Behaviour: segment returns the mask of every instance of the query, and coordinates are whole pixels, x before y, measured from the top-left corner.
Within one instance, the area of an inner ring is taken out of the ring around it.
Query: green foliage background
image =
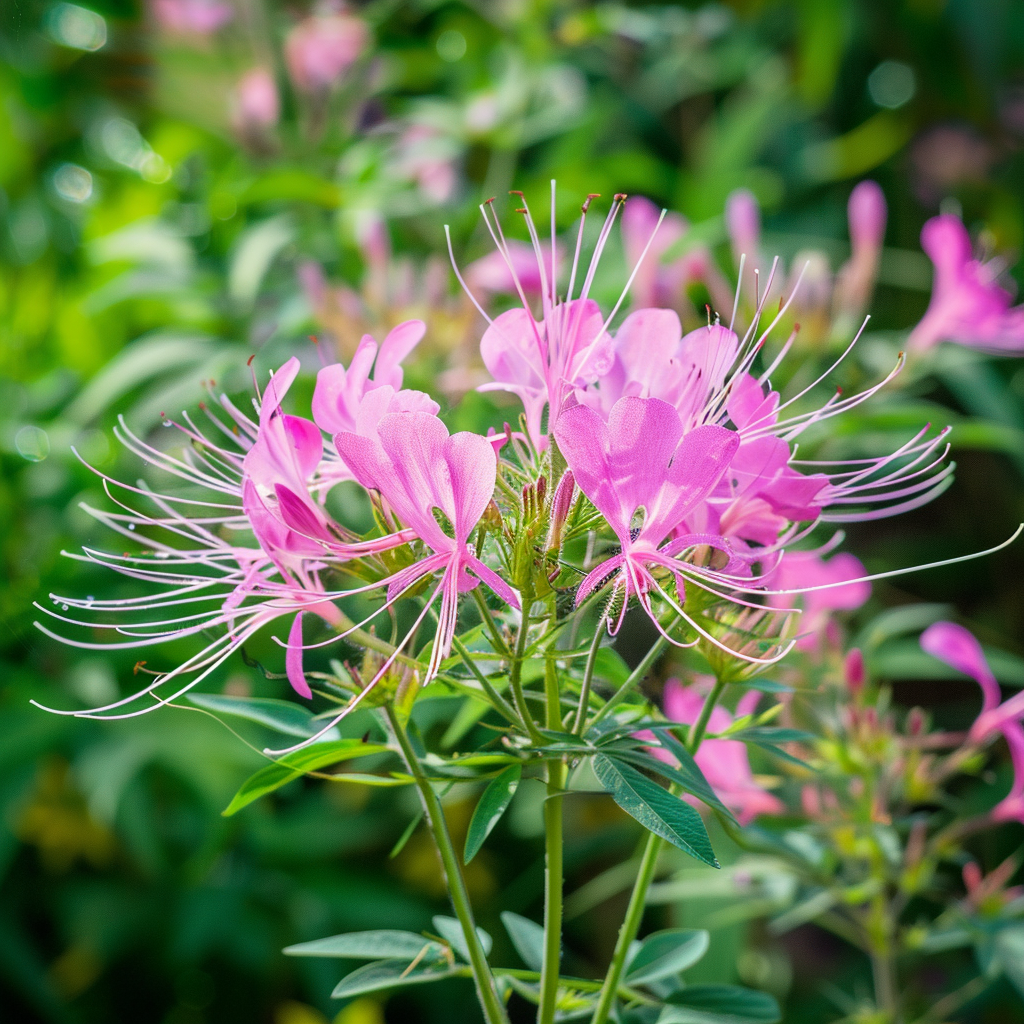
[[[322,328],[297,282],[303,260],[318,259],[331,281],[359,289],[367,270],[358,240],[362,215],[385,211],[396,252],[422,262],[443,251],[446,221],[466,259],[486,252],[475,203],[514,186],[542,206],[549,178],[558,178],[565,224],[586,192],[640,192],[683,212],[726,261],[721,209],[731,189],[751,187],[765,208],[767,250],[787,256],[811,245],[843,259],[846,197],[858,177],[876,177],[891,204],[887,248],[861,370],[873,374],[872,352],[890,353],[926,306],[931,271],[916,242],[922,222],[952,200],[995,251],[1017,253],[1024,242],[1024,8],[1003,0],[817,0],[681,5],[377,0],[357,8],[374,29],[375,45],[321,114],[283,87],[284,116],[273,145],[245,148],[231,133],[225,98],[236,76],[275,47],[306,4],[238,3],[240,29],[203,43],[167,37],[131,0],[94,0],[109,37],[95,54],[59,44],[59,4],[11,0],[0,5],[0,544],[0,1003],[5,1021],[315,1024],[340,1012],[328,997],[339,972],[329,963],[283,959],[286,944],[362,927],[424,928],[445,907],[432,850],[420,832],[391,860],[387,856],[415,812],[410,794],[301,782],[227,820],[219,812],[261,759],[209,717],[181,710],[110,725],[50,717],[27,702],[98,701],[130,681],[137,652],[106,654],[68,650],[32,630],[33,602],[56,590],[111,595],[118,583],[59,554],[104,538],[77,504],[104,502],[96,477],[70,454],[71,445],[103,472],[136,474],[109,435],[119,411],[141,432],[156,426],[160,411],[195,405],[205,380],[244,394],[250,353],[262,373],[295,350],[314,366],[308,335]],[[848,544],[872,569],[945,557],[997,543],[1024,517],[1024,365],[954,353],[928,378],[911,381],[889,405],[845,422],[850,445],[900,429],[899,416],[957,423],[958,483],[932,506],[901,519],[856,527]],[[722,915],[700,980],[754,983],[786,999],[786,1021],[820,1021],[828,1012],[821,980],[854,987],[863,965],[809,927],[781,941]],[[913,600],[950,601],[983,640],[1022,654],[1024,546],[993,559],[878,586],[869,612]],[[485,927],[500,939],[499,909],[536,916],[542,883],[538,793],[527,783],[469,874]],[[636,829],[599,797],[571,800],[567,873],[577,888],[633,849]],[[340,1009],[343,1024],[477,1019],[469,984],[449,983]],[[569,940],[583,959],[571,969],[592,973],[605,964],[625,900],[615,886],[570,903]],[[456,171],[452,195],[435,202],[399,167],[395,133],[414,122],[434,126],[437,150]],[[911,668],[896,694],[954,723],[968,720],[976,695],[967,684],[916,685]],[[466,327],[452,298],[432,318],[424,387]],[[911,67],[917,89],[891,110],[868,83],[887,60]],[[424,307],[415,292],[363,305],[365,322],[376,329]],[[277,697],[285,687],[238,659],[217,685]],[[94,193],[81,204],[63,198],[53,182],[66,163],[89,170]],[[708,901],[694,898],[652,909],[650,920],[705,925]],[[970,1019],[1002,1022],[1020,1010],[1008,988],[996,988]],[[1022,839],[1011,825],[981,841],[978,856],[994,865]],[[501,411],[474,397],[455,415],[493,422]],[[951,954],[935,969],[968,977],[974,964]],[[422,709],[424,728],[451,712],[440,703]],[[249,653],[273,666],[276,648],[267,640]],[[450,807],[456,829],[466,827],[472,806]]]

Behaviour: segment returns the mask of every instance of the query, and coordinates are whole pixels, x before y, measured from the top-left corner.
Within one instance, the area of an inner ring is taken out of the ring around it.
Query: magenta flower
[[[440,594],[439,622],[426,677],[432,677],[450,650],[456,624],[458,593],[474,589],[481,580],[508,605],[519,608],[518,596],[500,577],[477,557],[468,540],[493,496],[498,462],[491,441],[480,435],[464,432],[450,436],[441,420],[425,411],[388,414],[379,422],[376,438],[343,431],[334,437],[339,453],[361,485],[380,494],[399,521],[409,530],[366,544],[379,549],[405,542],[410,531],[434,553],[387,579],[389,603],[428,574],[442,571],[440,582],[421,613],[419,622]],[[441,512],[446,526],[442,526],[434,512]]]
[[[162,28],[180,34],[189,34],[203,36],[209,35],[233,19],[234,13],[231,4],[220,0],[151,0],[151,10],[156,20]]]
[[[981,689],[983,700],[982,709],[972,726],[969,735],[971,741],[982,744],[1006,724],[1024,717],[1024,690],[1003,702],[1000,687],[988,664],[981,646],[970,631],[954,622],[940,621],[928,627],[921,635],[920,643],[923,650],[976,681]]]
[[[656,590],[702,635],[706,635],[679,606],[684,602],[684,578],[698,571],[675,556],[696,544],[710,544],[728,552],[725,540],[714,536],[684,537],[664,543],[695,506],[706,500],[725,473],[740,441],[733,432],[711,424],[685,432],[677,412],[660,399],[627,397],[616,402],[606,423],[597,411],[581,405],[565,411],[555,425],[555,436],[578,486],[603,515],[619,541],[621,550],[591,571],[578,588],[577,603],[582,602],[593,589],[614,574],[613,593],[622,598],[622,609],[612,631],[621,624],[629,598],[635,595],[654,623],[658,621],[650,604],[649,591]],[[678,605],[667,593],[651,569],[667,569],[677,579]]]
[[[973,258],[968,232],[958,217],[946,214],[931,219],[922,227],[921,244],[935,267],[931,301],[925,315],[909,336],[908,348],[919,351],[931,348],[943,340],[994,352],[1024,352],[1024,306],[1011,307],[1012,295],[997,282],[998,266]]]
[[[826,561],[818,551],[785,551],[771,575],[770,586],[792,593],[771,596],[768,601],[775,607],[785,608],[795,606],[796,590],[813,587],[802,597],[803,615],[800,621],[800,636],[795,644],[799,649],[813,651],[830,635],[835,642],[833,612],[856,610],[870,598],[871,586],[864,578],[867,574],[861,561],[850,553],[839,553]]]
[[[517,240],[507,240],[505,254],[495,250],[476,260],[466,268],[465,279],[469,287],[487,293],[516,294],[519,287],[530,297],[540,296],[542,289],[540,266],[532,246]],[[541,246],[543,264],[551,267],[551,247]],[[563,256],[560,246],[556,246],[556,272],[561,263]]]
[[[285,41],[284,54],[289,74],[298,91],[312,94],[325,92],[338,82],[345,72],[364,51],[369,40],[367,25],[358,17],[343,13],[311,16],[292,28]]]
[[[1000,727],[1009,748],[1014,774],[1010,792],[992,809],[991,816],[994,821],[1016,821],[1024,824],[1024,728],[1018,720],[1007,720]]]
[[[757,690],[750,690],[738,702],[735,718],[725,707],[716,704],[708,722],[708,730],[712,736],[703,740],[694,758],[708,782],[722,801],[734,813],[740,825],[746,825],[761,814],[782,814],[785,809],[780,800],[757,784],[752,773],[746,746],[741,740],[719,739],[712,734],[725,732],[739,718],[753,713],[761,695]],[[677,679],[670,679],[666,684],[664,694],[664,712],[669,719],[688,725],[694,724],[700,715],[705,699],[698,685],[685,686]],[[697,683],[713,681],[708,678],[698,678]],[[663,757],[668,753],[659,749],[656,754]],[[695,798],[683,797],[697,806]]]
[[[859,316],[868,306],[873,290],[884,240],[887,217],[887,205],[881,188],[874,181],[864,180],[854,187],[849,198],[848,207],[849,231],[852,251],[850,259],[840,271],[837,279],[835,301],[836,308],[849,316]]]

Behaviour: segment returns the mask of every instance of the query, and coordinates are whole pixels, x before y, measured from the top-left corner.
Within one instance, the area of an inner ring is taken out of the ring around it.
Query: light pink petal
[[[303,645],[302,625],[303,613],[299,612],[294,618],[289,633],[286,654],[286,673],[290,683],[295,691],[301,696],[308,699],[312,698],[312,692],[305,678],[303,670]]]
[[[449,507],[441,506],[452,522],[460,545],[465,543],[493,496],[496,479],[497,461],[493,447],[486,437],[468,432],[459,432],[448,438],[445,447],[445,461],[447,465],[452,488],[452,503]]]
[[[421,320],[408,320],[398,325],[389,332],[382,343],[376,361],[373,378],[376,385],[389,384],[397,390],[401,388],[403,380],[402,362],[421,341],[426,331],[426,325]]]
[[[941,621],[929,626],[921,636],[920,643],[923,650],[960,672],[976,680],[983,691],[983,711],[990,711],[999,704],[1001,697],[999,686],[992,673],[979,643],[970,631],[953,622]]]
[[[467,560],[468,568],[499,597],[507,604],[513,608],[520,609],[519,597],[513,589],[492,570],[477,558],[473,557]]]

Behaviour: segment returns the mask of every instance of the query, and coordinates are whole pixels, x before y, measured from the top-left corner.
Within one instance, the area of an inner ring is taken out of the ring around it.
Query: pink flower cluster
[[[428,680],[438,672],[454,644],[461,596],[483,584],[514,616],[520,604],[506,544],[519,514],[508,479],[539,480],[564,459],[569,473],[546,483],[563,516],[579,490],[602,520],[576,595],[577,605],[600,593],[609,630],[617,630],[631,601],[639,604],[661,631],[667,611],[684,624],[686,640],[665,632],[679,646],[708,643],[739,659],[761,665],[781,657],[791,645],[780,642],[770,657],[733,650],[690,611],[690,587],[742,609],[789,608],[798,594],[806,594],[804,643],[814,646],[832,608],[853,607],[867,596],[864,568],[851,557],[789,552],[818,525],[890,515],[926,503],[948,485],[951,468],[943,465],[945,433],[922,431],[900,448],[874,459],[827,466],[796,459],[794,441],[807,429],[860,404],[886,382],[853,396],[812,400],[829,373],[785,400],[769,382],[793,338],[755,370],[768,335],[792,302],[792,293],[766,327],[761,324],[770,275],[751,325],[743,335],[717,322],[684,335],[676,312],[655,308],[636,308],[613,330],[616,315],[656,244],[658,224],[654,222],[619,301],[606,315],[590,295],[596,268],[626,197],[617,197],[598,232],[590,264],[580,263],[590,200],[585,205],[562,299],[555,239],[545,249],[525,208],[534,262],[524,281],[522,252],[511,247],[487,208],[487,223],[522,305],[490,320],[479,347],[495,388],[510,391],[522,401],[524,430],[493,434],[449,433],[431,396],[404,387],[402,364],[426,332],[421,321],[400,323],[380,344],[365,336],[347,368],[337,363],[319,370],[309,419],[283,408],[300,368],[294,357],[273,374],[252,420],[224,397],[205,434],[187,414],[179,426],[191,443],[180,459],[120,428],[126,445],[156,467],[191,484],[187,497],[106,481],[150,505],[150,510],[95,514],[119,533],[144,541],[144,553],[117,555],[87,550],[82,557],[165,589],[155,597],[89,602],[57,597],[56,603],[116,618],[100,624],[46,609],[60,622],[89,629],[106,628],[129,638],[122,646],[137,648],[215,629],[218,639],[128,698],[78,714],[111,717],[137,714],[173,700],[210,674],[257,631],[279,618],[290,619],[285,662],[294,690],[309,697],[303,659],[306,612],[330,626],[329,644],[365,626],[412,592],[425,595],[414,624],[337,718],[351,711],[395,665],[432,612],[437,617],[428,656],[414,663]],[[362,540],[329,514],[325,499],[332,486],[347,479],[363,487],[374,503],[380,529]],[[362,622],[351,623],[338,605],[350,596],[376,594],[383,600]],[[659,295],[657,275],[646,280],[647,298]]]

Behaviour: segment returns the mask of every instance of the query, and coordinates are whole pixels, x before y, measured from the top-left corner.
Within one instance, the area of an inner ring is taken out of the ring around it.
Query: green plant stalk
[[[516,709],[532,740],[543,743],[543,738],[539,732],[527,705],[522,685],[522,668],[525,657],[530,620],[530,608],[533,602],[530,597],[523,595],[522,601],[523,607],[521,622],[517,636],[516,645],[509,673],[510,687]]]
[[[563,801],[567,775],[567,765],[564,758],[553,758],[546,762],[547,794],[544,807],[545,845],[544,945],[537,1018],[538,1024],[553,1024],[559,983],[563,905]],[[548,657],[545,668],[546,722],[547,729],[559,729],[561,725],[561,707],[555,658]]]
[[[645,906],[648,889],[653,881],[664,840],[653,833],[649,833],[642,854],[636,881],[633,888],[625,917],[619,933],[613,955],[591,1024],[606,1024],[622,979],[627,953],[639,930]],[[700,714],[690,731],[686,747],[692,755],[696,753],[704,736],[712,712],[725,686],[724,682],[717,680],[705,701]],[[674,785],[668,790],[678,795],[679,791]]]
[[[471,655],[458,637],[453,635],[452,641],[453,646],[491,701],[496,710],[511,723],[515,725],[521,725],[518,716],[512,707],[497,691],[473,660]]]
[[[580,701],[572,731],[581,736],[589,707],[593,676],[595,670],[596,660],[604,630],[603,616],[596,624],[594,636],[584,669],[584,675],[581,687]]]
[[[464,934],[478,996],[487,1024],[509,1024],[503,1003],[498,995],[494,980],[478,935],[465,881],[451,838],[440,802],[429,781],[423,772],[418,759],[403,729],[392,704],[385,705],[387,716],[401,749],[403,757],[416,783],[441,861],[452,905]]]

